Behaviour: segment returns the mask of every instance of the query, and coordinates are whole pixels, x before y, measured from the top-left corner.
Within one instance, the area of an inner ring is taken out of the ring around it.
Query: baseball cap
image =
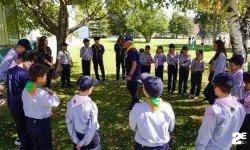
[[[124,41],[133,42],[133,38],[130,36],[126,36],[124,40]]]
[[[66,42],[62,42],[61,46],[68,46],[68,44]]]
[[[212,82],[212,84],[215,84],[228,89],[232,89],[233,87],[233,83],[234,79],[233,78],[230,74],[226,73],[221,73],[217,74],[214,78]]]
[[[196,53],[201,54],[203,54],[203,50],[196,50]]]
[[[88,76],[81,76],[77,81],[77,86],[79,86],[79,90],[84,91],[89,89],[93,86],[99,83],[98,82],[96,79],[93,79]]]
[[[83,43],[89,42],[90,40],[86,38],[83,40]]]
[[[96,40],[100,40],[100,37],[94,37],[94,42]]]
[[[187,50],[189,49],[188,46],[185,45],[181,48]]]
[[[244,59],[242,55],[236,55],[232,56],[230,59],[226,59],[230,62],[235,62],[242,65],[244,63]]]
[[[152,76],[148,73],[144,73],[142,74],[141,74],[140,78],[144,86],[144,88],[151,97],[158,97],[162,94],[164,85],[163,84],[162,80],[160,78],[153,76]]]
[[[171,44],[170,43],[169,48],[175,48],[175,45],[173,44]]]
[[[19,40],[17,45],[23,46],[26,50],[32,50],[32,48],[31,48],[29,40],[25,39],[21,39]]]

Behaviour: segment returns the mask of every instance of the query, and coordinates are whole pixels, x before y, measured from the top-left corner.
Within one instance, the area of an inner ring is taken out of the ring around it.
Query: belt
[[[167,64],[170,66],[177,66],[177,63],[173,64]]]
[[[163,147],[167,144],[169,143],[166,143],[161,146],[149,147],[142,145],[141,144],[136,142],[136,146],[137,145],[141,147],[148,148],[159,148]]]

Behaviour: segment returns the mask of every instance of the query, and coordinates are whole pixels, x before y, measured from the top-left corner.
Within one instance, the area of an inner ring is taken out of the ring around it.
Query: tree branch
[[[101,17],[97,18],[94,19],[94,18],[97,14],[102,8],[107,1],[106,2],[105,0],[99,8],[95,7],[98,8],[93,10],[97,10],[91,13],[92,14],[87,13],[87,17],[83,20],[77,25],[73,27],[68,30],[68,34],[71,34],[72,33],[83,26],[88,22],[92,20],[100,20],[104,18],[105,16],[105,15]]]
[[[32,5],[29,3],[28,3],[24,0],[20,0],[21,2],[22,3],[28,8],[31,10],[32,10],[33,14],[36,16],[37,20],[45,30],[46,30],[52,34],[55,34],[56,32],[56,25],[50,20],[48,16],[44,15],[46,14],[42,12],[37,10],[37,9],[34,8],[34,5]],[[39,9],[43,6],[39,6],[39,4],[38,4],[37,4]]]

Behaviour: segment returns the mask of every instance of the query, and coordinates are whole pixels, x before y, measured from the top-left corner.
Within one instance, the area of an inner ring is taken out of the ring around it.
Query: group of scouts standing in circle
[[[158,45],[154,59],[150,53],[150,45],[139,51],[135,48],[133,38],[129,36],[124,37],[120,36],[117,41],[114,47],[116,54],[116,80],[120,81],[120,66],[122,69],[122,79],[126,81],[128,90],[131,95],[131,103],[128,110],[130,110],[129,119],[129,126],[135,133],[135,150],[169,150],[170,146],[171,133],[174,129],[175,123],[175,115],[171,105],[160,98],[164,89],[163,79],[164,69],[164,63],[168,62],[168,92],[172,94],[175,92],[177,75],[179,69],[179,87],[178,94],[186,96],[189,72],[191,71],[191,88],[189,98],[198,99],[200,95],[202,78],[205,67],[202,50],[196,50],[196,57],[192,60],[188,52],[188,47],[184,45],[180,53],[176,52],[174,43],[169,45],[169,50],[165,56],[162,45]],[[19,40],[17,47],[10,50],[0,65],[0,78],[6,82],[7,96],[8,107],[15,123],[18,135],[15,145],[21,145],[20,149],[39,150],[52,150],[52,136],[50,118],[53,114],[51,110],[54,107],[58,107],[60,103],[60,99],[51,89],[51,81],[54,68],[53,59],[48,43],[47,37],[43,36],[39,39],[38,51],[31,50],[30,43],[28,40],[24,39]],[[231,58],[227,59],[224,43],[220,40],[216,40],[213,47],[216,52],[210,63],[209,83],[204,90],[204,95],[211,105],[206,108],[202,124],[199,130],[195,145],[195,150],[228,150],[232,145],[232,135],[236,132],[247,132],[245,144],[237,145],[237,150],[246,150],[250,149],[250,132],[249,128],[250,118],[250,72],[245,72],[241,69],[244,59],[241,55],[235,55]],[[101,150],[100,136],[98,131],[100,127],[98,120],[98,107],[92,100],[90,96],[92,92],[93,87],[100,82],[98,71],[99,65],[102,75],[102,79],[103,83],[107,84],[105,76],[103,57],[105,51],[104,46],[99,43],[100,38],[95,36],[94,43],[90,48],[88,39],[83,40],[84,46],[80,50],[80,56],[82,59],[82,66],[83,76],[79,77],[76,83],[78,91],[67,103],[66,122],[69,136],[73,143],[75,150],[85,150],[90,149]],[[70,74],[73,63],[71,56],[67,49],[68,43],[61,43],[62,49],[57,55],[58,65],[61,72],[61,84],[62,88],[68,88],[72,87],[70,80]],[[143,87],[144,99],[139,100],[138,87],[138,83],[142,83]],[[91,61],[93,61],[96,79],[90,78],[90,71]],[[155,76],[150,75],[151,67],[152,62],[155,64]],[[226,73],[228,61],[231,73]],[[48,88],[41,88],[43,84]]]

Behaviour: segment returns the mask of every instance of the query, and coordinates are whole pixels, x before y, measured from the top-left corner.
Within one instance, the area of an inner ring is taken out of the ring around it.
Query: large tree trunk
[[[238,2],[235,0],[227,0],[227,10],[229,23],[230,37],[233,52],[234,56],[235,54],[239,54],[243,56],[243,57],[245,56],[245,52],[243,47],[242,36],[241,32],[240,19],[238,7]],[[247,69],[245,68],[244,68],[242,69]]]
[[[249,30],[250,24],[250,0],[248,3],[248,7],[244,17],[241,17],[240,21],[241,25],[242,43],[243,41],[243,52],[242,54],[245,60],[242,69],[243,67],[244,71],[247,71],[248,69],[248,41],[250,29]]]
[[[146,43],[149,43],[151,40],[151,36],[144,36],[144,37],[146,41]]]

